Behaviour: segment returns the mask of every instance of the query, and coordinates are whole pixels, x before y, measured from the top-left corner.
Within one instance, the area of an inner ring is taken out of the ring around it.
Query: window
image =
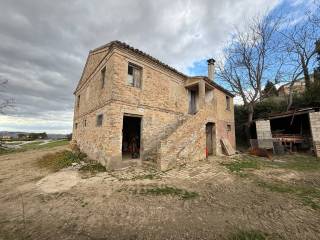
[[[87,125],[87,121],[85,119],[84,121],[84,127],[88,126]]]
[[[226,96],[226,110],[230,110],[230,97],[228,96]]]
[[[227,124],[227,131],[231,131],[231,125],[229,124]]]
[[[78,123],[75,123],[75,129],[77,129],[78,125]]]
[[[101,88],[104,88],[105,82],[106,68],[105,66],[101,71]]]
[[[77,108],[81,107],[80,106],[80,95],[78,95],[77,100]]]
[[[129,62],[128,69],[128,77],[127,82],[129,86],[140,88],[141,86],[141,82],[142,68],[130,63]]]
[[[102,126],[103,120],[103,114],[101,114],[97,116],[96,122],[96,126],[98,127]]]

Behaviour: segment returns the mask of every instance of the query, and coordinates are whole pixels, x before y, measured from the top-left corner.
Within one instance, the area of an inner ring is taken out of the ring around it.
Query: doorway
[[[122,140],[122,158],[123,160],[136,159],[140,158],[141,135],[141,117],[137,116],[126,116],[126,114],[123,118]]]
[[[216,146],[215,137],[216,139],[215,132],[215,124],[211,122],[210,122],[206,124],[206,148],[208,156],[213,155],[215,155]]]

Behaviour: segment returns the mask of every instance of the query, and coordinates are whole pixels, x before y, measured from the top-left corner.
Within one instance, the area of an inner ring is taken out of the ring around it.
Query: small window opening
[[[80,106],[80,95],[78,95],[77,100],[77,108],[81,107]]]
[[[232,129],[230,124],[227,124],[227,131],[231,131]]]
[[[87,121],[85,119],[84,121],[84,127],[88,126],[87,125]]]
[[[78,125],[78,123],[75,123],[75,129],[77,129]]]
[[[226,96],[226,110],[230,110],[230,97],[228,96]]]
[[[101,71],[101,88],[104,88],[105,82],[106,68],[105,66]]]
[[[103,120],[103,114],[101,114],[97,116],[96,125],[98,127],[102,126]]]
[[[141,80],[142,72],[142,68],[137,66],[130,63],[129,62],[128,69],[128,77],[127,82],[129,86],[140,88],[141,86]]]

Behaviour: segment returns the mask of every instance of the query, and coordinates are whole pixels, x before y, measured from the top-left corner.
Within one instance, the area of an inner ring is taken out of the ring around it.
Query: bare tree
[[[309,21],[318,27],[320,27],[320,13],[319,15],[320,9],[320,0],[314,0],[313,9],[307,13],[309,20]]]
[[[14,105],[14,100],[12,99],[6,99],[1,96],[1,92],[2,94],[8,83],[8,80],[2,80],[4,81],[0,82],[0,114],[5,114],[5,110],[9,108],[12,108]]]
[[[280,21],[280,19],[270,16],[258,16],[248,21],[248,30],[244,31],[236,30],[232,41],[224,52],[224,60],[218,63],[218,75],[231,89],[233,93],[241,97],[243,103],[248,113],[246,127],[247,140],[250,138],[250,133],[249,129],[253,119],[254,109],[256,103],[262,100],[263,96],[263,87],[266,80],[276,79],[280,73],[281,63],[275,53],[277,48],[277,44],[273,40],[274,35],[277,31]],[[277,72],[273,70],[277,68]]]
[[[286,25],[278,32],[283,36],[282,44],[282,48],[286,57],[286,62],[287,76],[290,83],[287,110],[291,109],[293,98],[293,88],[294,84],[299,78],[303,76],[305,81],[305,87],[309,90],[311,85],[310,70],[312,64],[316,54],[315,45],[318,36],[319,30],[317,26],[308,18],[307,20],[302,20],[292,26],[293,19],[288,19]]]

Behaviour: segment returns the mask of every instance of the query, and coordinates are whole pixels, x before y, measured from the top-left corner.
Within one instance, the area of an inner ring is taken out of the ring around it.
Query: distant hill
[[[0,131],[0,137],[5,136],[9,136],[13,138],[17,138],[18,136],[18,134],[28,134],[31,132],[14,132],[4,131]],[[49,140],[50,139],[62,139],[67,137],[67,134],[47,134]]]

